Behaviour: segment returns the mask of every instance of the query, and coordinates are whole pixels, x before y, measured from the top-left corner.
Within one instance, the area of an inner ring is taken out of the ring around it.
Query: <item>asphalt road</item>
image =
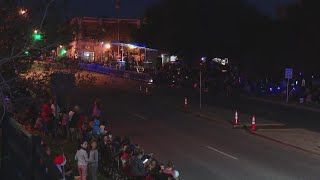
[[[93,87],[86,89],[78,90],[74,94],[74,102],[76,102],[87,110],[94,97],[99,97],[103,102],[104,117],[115,134],[123,135],[128,135],[132,138],[133,142],[140,144],[146,151],[155,153],[156,157],[165,163],[168,160],[173,160],[183,179],[258,179],[277,179],[281,180],[290,179],[317,179],[320,175],[320,157],[315,155],[310,154],[275,143],[248,134],[244,131],[239,129],[232,129],[228,126],[222,124],[210,122],[196,117],[194,115],[182,112],[177,107],[183,103],[183,97],[187,95],[191,98],[190,103],[197,105],[196,93],[179,89],[170,89],[153,85],[149,87],[149,91],[153,93],[148,96],[142,95],[138,93],[138,84],[121,80],[116,80],[113,85],[109,84],[99,88]],[[255,107],[255,110],[259,115],[268,117],[269,114],[277,113],[278,107],[266,106],[269,108],[274,108],[271,113],[266,112],[263,106],[251,104],[242,105],[242,100],[237,100],[243,109],[251,110],[251,107]],[[234,100],[227,98],[216,98],[213,105],[225,108],[234,108]],[[280,109],[280,114],[285,113],[290,114],[290,111]]]
[[[204,104],[214,107],[222,108],[232,110],[237,110],[242,113],[249,115],[255,115],[256,119],[261,118],[276,122],[285,124],[291,128],[302,128],[317,132],[320,132],[320,113],[303,109],[294,108],[286,106],[279,104],[271,104],[267,102],[249,99],[244,96],[236,96],[230,97],[218,95],[208,92],[210,93],[205,94],[204,92],[202,100]],[[199,103],[199,94],[198,90],[189,90],[188,94],[195,102]]]

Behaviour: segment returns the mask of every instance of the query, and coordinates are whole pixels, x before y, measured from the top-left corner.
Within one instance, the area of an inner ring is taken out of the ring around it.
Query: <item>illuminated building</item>
[[[67,51],[67,56],[71,58],[77,59],[81,59],[83,61],[106,61],[110,58],[116,59],[120,59],[121,53],[121,47],[117,46],[110,46],[110,43],[115,41],[122,42],[132,42],[132,33],[140,27],[141,21],[137,19],[127,19],[105,18],[101,18],[82,17],[78,18],[74,18],[71,22],[74,29],[74,41],[71,42],[71,49]]]

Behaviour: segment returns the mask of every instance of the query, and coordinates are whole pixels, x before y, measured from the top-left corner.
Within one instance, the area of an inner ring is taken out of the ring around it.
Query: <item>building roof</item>
[[[75,17],[71,20],[74,21],[88,22],[95,23],[112,23],[123,22],[130,24],[137,24],[139,26],[141,24],[141,20],[139,19],[120,18],[115,18],[99,17]]]

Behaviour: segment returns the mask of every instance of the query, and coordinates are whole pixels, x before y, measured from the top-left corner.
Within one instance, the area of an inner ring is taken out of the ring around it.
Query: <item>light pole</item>
[[[111,46],[108,42],[106,45],[105,43],[105,48],[107,51],[107,61],[109,61],[109,54],[110,52],[109,51],[111,47]],[[105,57],[105,59],[106,59],[106,58]]]
[[[120,10],[119,12],[120,8],[120,0],[114,0],[115,6],[117,17],[117,39],[119,44],[120,42],[120,26],[119,28],[120,24],[120,17],[119,19],[120,15]],[[118,45],[118,56],[120,56],[120,45]]]
[[[200,79],[199,77],[200,81],[199,83],[200,87],[199,95],[200,97],[200,102],[199,106],[201,110],[202,106],[202,77],[201,64],[200,65]]]
[[[199,106],[201,110],[202,106],[202,66],[205,61],[206,61],[206,57],[202,57],[200,61],[199,70],[200,68],[199,73],[199,77],[200,75],[199,82],[200,80],[199,84],[200,88],[199,95],[200,96],[199,99],[200,99],[199,102],[200,100],[199,104],[200,102]]]
[[[118,14],[117,23],[117,35],[118,43],[120,43],[120,33],[119,20],[119,16]],[[120,53],[120,45],[118,45],[118,57]]]
[[[146,47],[144,48],[145,52],[145,57],[144,62],[145,60],[144,64],[147,63],[147,48]]]

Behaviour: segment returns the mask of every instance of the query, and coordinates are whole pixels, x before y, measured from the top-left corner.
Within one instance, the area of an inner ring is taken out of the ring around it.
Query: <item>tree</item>
[[[66,1],[60,0],[28,0],[22,1],[4,0],[0,2],[0,71],[0,81],[1,79],[0,91],[1,105],[5,111],[7,97],[13,100],[15,98],[12,93],[15,89],[23,87],[40,91],[43,91],[47,88],[37,85],[38,82],[46,79],[44,78],[37,78],[26,80],[21,75],[26,74],[31,67],[33,60],[38,59],[42,56],[48,54],[60,44],[68,44],[72,37],[71,34],[72,30],[64,14],[63,7]]]
[[[320,54],[319,51],[320,34],[319,33],[320,29],[320,25],[318,21],[320,17],[320,13],[317,8],[317,4],[316,1],[307,0],[303,0],[293,4],[292,4],[284,8],[285,15],[280,18],[278,22],[279,24],[279,35],[278,35],[281,47],[285,53],[284,55],[285,65],[287,66],[291,66],[298,71],[302,71],[317,72],[319,67],[315,65],[317,65],[318,58]]]
[[[264,36],[270,36],[268,31],[272,26],[271,19],[258,12],[255,8],[250,6],[242,0],[215,0],[211,1],[205,0],[194,1],[172,0],[168,0],[163,3],[152,7],[146,10],[145,19],[141,29],[137,34],[137,39],[148,43],[157,48],[163,49],[166,48],[173,53],[178,53],[190,57],[193,61],[201,56],[209,56],[228,57],[232,60],[241,61],[248,66],[252,64],[259,65],[255,60],[264,55],[262,52],[266,46],[265,44],[268,39]]]

